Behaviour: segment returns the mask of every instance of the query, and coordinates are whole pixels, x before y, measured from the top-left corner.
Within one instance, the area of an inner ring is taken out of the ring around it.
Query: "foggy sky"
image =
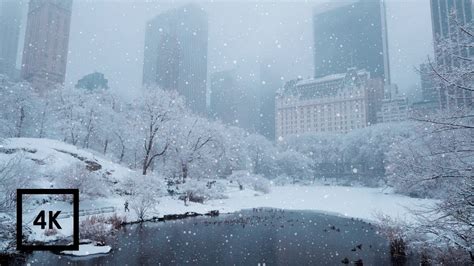
[[[209,28],[208,73],[235,68],[250,79],[258,79],[259,61],[264,60],[275,61],[270,66],[285,80],[301,77],[310,77],[313,73],[313,49],[312,14],[313,8],[327,1],[295,1],[291,2],[261,1],[257,2],[244,0],[228,1],[194,1],[203,7],[208,14]],[[102,72],[109,80],[109,86],[123,95],[131,96],[136,94],[141,86],[145,27],[147,20],[171,8],[185,4],[190,1],[74,0],[70,36],[66,84],[75,85],[78,79],[94,71]],[[419,82],[418,74],[413,70],[433,51],[429,0],[387,0],[387,11],[388,34],[392,82],[397,83],[402,91],[412,91]]]

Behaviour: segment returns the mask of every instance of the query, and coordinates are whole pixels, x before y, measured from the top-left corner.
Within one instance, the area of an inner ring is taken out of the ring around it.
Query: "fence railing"
[[[79,210],[79,216],[94,215],[108,213],[115,212],[116,208],[114,207],[104,207],[100,208],[90,209],[85,209]],[[71,217],[73,214],[73,212],[61,212],[58,217],[58,219],[63,219]]]

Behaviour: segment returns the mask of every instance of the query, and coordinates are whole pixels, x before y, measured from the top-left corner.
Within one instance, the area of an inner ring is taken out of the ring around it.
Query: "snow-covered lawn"
[[[244,209],[264,207],[298,210],[311,210],[367,220],[376,220],[375,214],[381,213],[405,220],[411,220],[411,215],[407,208],[418,208],[432,204],[436,201],[425,199],[417,199],[395,194],[386,194],[379,188],[346,187],[338,186],[289,186],[275,186],[270,193],[264,194],[249,190],[240,191],[236,190],[229,192],[229,198],[220,200],[212,200],[202,204],[192,203],[188,206],[184,206],[183,201],[178,201],[169,197],[162,198],[156,209],[158,215],[182,213],[189,211],[203,213],[212,210],[218,210],[222,213],[234,212]],[[134,219],[133,214],[127,213],[130,219]],[[123,206],[116,205],[122,211]]]
[[[160,197],[157,205],[147,213],[147,217],[161,217],[168,214],[181,214],[187,212],[205,213],[215,209],[223,213],[235,212],[244,209],[264,207],[298,210],[311,210],[367,220],[375,220],[378,213],[389,215],[409,222],[412,218],[407,208],[419,208],[435,203],[435,200],[417,199],[386,192],[379,188],[332,186],[317,185],[309,186],[290,185],[282,186],[272,186],[270,193],[266,194],[249,189],[240,191],[236,185],[223,181],[226,189],[227,199],[211,200],[207,201],[203,204],[190,202],[186,207],[182,201],[170,196]],[[101,174],[110,190],[105,197],[101,197],[93,200],[82,198],[80,204],[80,210],[87,210],[108,207],[114,207],[118,215],[125,215],[128,221],[136,221],[137,217],[132,208],[130,212],[124,212],[124,203],[126,199],[117,194],[113,189],[134,171],[105,159],[101,155],[91,151],[79,149],[71,145],[55,140],[19,138],[5,140],[0,147],[4,150],[0,154],[0,161],[6,161],[16,154],[21,153],[27,162],[32,162],[31,170],[35,173],[36,187],[50,187],[52,183],[49,177],[52,172],[59,170],[78,162],[82,162],[84,166],[88,165],[97,167],[94,171]],[[56,236],[45,236],[44,231],[33,227],[32,238],[39,240],[50,240],[72,234],[72,217],[61,219],[64,227],[60,234]],[[34,206],[24,222],[32,221],[35,215],[39,209],[54,210],[59,208],[53,204],[69,204],[64,202],[58,202],[44,206]],[[82,215],[81,220],[86,217]],[[104,215],[111,215],[110,212]]]

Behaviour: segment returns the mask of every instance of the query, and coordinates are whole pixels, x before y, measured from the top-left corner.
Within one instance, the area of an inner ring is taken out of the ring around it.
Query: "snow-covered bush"
[[[285,175],[279,175],[279,176],[271,180],[273,181],[270,181],[274,184],[278,186],[282,186],[292,184],[293,182],[293,178],[289,177]]]
[[[179,186],[179,188],[182,193],[181,199],[185,199],[194,202],[204,203],[205,201],[215,199],[224,199],[228,197],[225,193],[226,187],[221,181],[217,181],[195,180],[190,179],[189,181]]]
[[[93,215],[85,218],[80,224],[80,239],[89,239],[97,241],[105,241],[107,236],[109,236],[112,229],[112,225],[107,223],[106,218],[102,215]]]
[[[28,186],[32,187],[30,182],[32,178],[36,173],[32,170],[31,162],[24,159],[21,153],[17,155],[11,156],[5,156],[0,153],[0,212],[5,212],[10,211],[14,209],[16,205],[16,189]]]
[[[242,189],[249,188],[259,192],[268,193],[271,191],[271,185],[270,181],[260,175],[252,174],[250,172],[246,171],[242,170],[244,171],[235,171],[228,177],[229,181],[237,183],[240,189]]]
[[[88,198],[92,199],[108,195],[108,189],[105,185],[103,180],[101,176],[96,172],[88,170],[83,163],[76,163],[62,169],[55,174],[55,179],[56,187],[61,188],[72,188],[79,189],[82,198]]]

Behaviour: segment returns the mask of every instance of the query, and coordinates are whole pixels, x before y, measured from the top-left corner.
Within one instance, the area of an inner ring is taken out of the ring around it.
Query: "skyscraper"
[[[55,85],[64,83],[66,71],[71,17],[72,0],[30,0],[29,5],[25,38],[22,62],[21,77],[29,82],[36,88],[40,90],[45,90]]]
[[[242,78],[235,69],[231,70],[227,70],[214,73],[211,76],[210,86],[211,90],[210,97],[210,116],[221,121],[226,124],[240,127],[249,131],[250,132],[256,132],[259,127],[259,105],[257,93],[257,87],[255,83]]]
[[[469,47],[466,43],[471,37],[463,31],[463,28],[472,26],[473,19],[472,12],[472,0],[430,0],[431,8],[432,26],[434,45],[435,59],[438,70],[447,74],[455,69],[455,68],[465,66],[465,64],[471,64],[473,62],[462,58],[474,57],[474,47]],[[439,91],[433,94],[439,94],[439,99],[440,107],[444,109],[455,109],[473,105],[473,95],[472,91],[460,89],[454,86],[446,86],[445,82],[441,82],[432,88]],[[472,76],[468,76],[464,82],[472,83]]]
[[[446,54],[446,50],[438,47],[443,41],[449,38],[456,40],[462,39],[462,32],[460,31],[460,27],[472,22],[472,0],[431,0],[431,7],[432,27],[436,61],[438,65],[449,65],[453,64],[453,54]],[[456,54],[461,54],[464,56],[474,56],[474,48],[471,49],[458,45]]]
[[[214,73],[210,76],[210,116],[227,124],[235,125],[238,120],[238,108],[241,97],[242,96],[237,84],[235,70],[227,70]]]
[[[360,0],[356,1],[340,1],[329,3],[324,6],[318,6],[314,9],[313,20],[314,42],[314,57],[315,77],[320,77],[333,74],[346,72],[350,68],[365,69],[371,73],[371,77],[385,79],[385,83],[390,84],[390,75],[388,53],[387,35],[385,13],[385,6],[383,0]]]
[[[0,74],[6,74],[12,78],[16,78],[16,62],[17,56],[19,35],[21,20],[21,6],[19,1],[0,1]]]
[[[258,100],[259,104],[259,113],[257,114],[259,118],[258,128],[257,129],[259,133],[271,140],[275,139],[275,100],[276,92],[284,86],[283,82],[280,78],[275,67],[276,63],[274,59],[264,59],[260,64],[260,79]]]
[[[194,4],[189,4],[169,11],[159,15],[147,23],[144,54],[143,81],[144,86],[158,86],[164,89],[177,90],[186,100],[187,104],[195,113],[206,114],[207,63],[208,35],[208,24],[207,15],[203,9]]]

